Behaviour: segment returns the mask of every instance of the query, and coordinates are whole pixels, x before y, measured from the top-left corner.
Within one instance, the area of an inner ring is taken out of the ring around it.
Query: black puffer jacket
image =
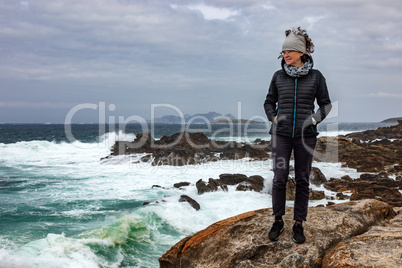
[[[284,60],[282,60],[282,69],[274,73],[264,105],[265,112],[268,118],[272,123],[270,134],[276,134],[290,137],[313,136],[318,134],[316,125],[313,125],[313,117],[319,124],[327,115],[331,109],[331,103],[325,79],[321,72],[315,69],[311,69],[307,75],[297,78],[292,77],[287,74],[283,68],[284,64]],[[316,98],[319,109],[315,112],[314,102]],[[274,116],[277,116],[277,124],[274,123]],[[309,61],[313,62],[311,57]]]

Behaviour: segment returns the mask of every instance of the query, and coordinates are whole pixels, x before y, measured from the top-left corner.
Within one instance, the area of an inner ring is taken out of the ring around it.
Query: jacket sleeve
[[[320,77],[318,87],[316,93],[316,98],[319,109],[315,112],[313,116],[317,123],[319,123],[324,120],[331,110],[332,106],[329,94],[327,87],[326,81],[323,75],[320,72]]]
[[[276,74],[273,75],[269,88],[268,93],[265,100],[264,105],[265,112],[269,121],[274,122],[274,117],[276,116],[277,112],[276,108],[276,104],[278,101],[278,94],[276,84]]]

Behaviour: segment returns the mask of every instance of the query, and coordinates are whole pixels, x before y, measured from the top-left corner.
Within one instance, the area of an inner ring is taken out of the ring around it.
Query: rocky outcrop
[[[258,175],[248,177],[243,174],[221,174],[218,179],[209,178],[208,183],[205,183],[201,178],[196,184],[198,194],[202,194],[206,192],[212,192],[216,191],[220,189],[224,191],[228,191],[228,185],[237,185],[236,190],[239,191],[252,191],[261,192],[264,187],[264,178]]]
[[[370,141],[378,139],[397,139],[401,140],[402,138],[402,120],[397,120],[398,124],[389,126],[387,127],[379,127],[378,129],[374,130],[369,130],[361,132],[356,132],[345,135],[346,138],[353,139],[358,139],[362,141]]]
[[[169,165],[180,166],[190,164],[196,164],[225,159],[236,160],[248,157],[255,160],[265,160],[270,158],[270,142],[258,139],[251,143],[240,143],[233,141],[222,141],[210,140],[204,133],[190,133],[185,131],[169,136],[165,136],[156,141],[149,133],[138,134],[133,142],[123,141],[118,141],[113,145],[110,156],[102,159],[104,160],[112,156],[144,153],[148,155],[142,157],[140,161],[149,162],[153,165]],[[385,171],[391,175],[402,176],[402,120],[399,124],[388,127],[381,127],[376,130],[352,133],[338,137],[320,137],[317,141],[314,156],[314,161],[331,162],[340,162],[345,166],[357,169],[358,172],[376,172]]]
[[[293,242],[291,238],[292,208],[287,208],[287,212],[284,217],[285,223],[285,230],[280,240],[271,243],[268,238],[268,232],[273,222],[272,209],[265,209],[249,212],[215,223],[203,230],[183,239],[166,252],[159,260],[160,267],[252,267],[321,267],[323,263],[330,263],[332,259],[326,258],[327,252],[331,253],[334,246],[338,246],[352,238],[367,232],[372,226],[381,224],[395,216],[395,212],[388,204],[374,200],[363,200],[361,201],[353,201],[327,207],[317,207],[309,208],[309,215],[305,227],[306,243],[300,245]]]
[[[166,165],[181,166],[191,164],[198,164],[210,161],[216,161],[224,159],[236,160],[248,157],[257,160],[267,160],[270,156],[268,153],[269,143],[238,143],[234,141],[222,141],[210,140],[204,133],[190,133],[185,131],[169,136],[164,136],[159,140],[155,140],[150,133],[146,133],[138,134],[133,142],[125,141],[116,141],[112,147],[110,156],[101,159],[105,160],[113,156],[121,155],[140,154],[149,154],[141,158],[141,161],[146,162],[151,161],[152,165]]]
[[[314,158],[315,161],[328,162],[341,162],[345,166],[357,169],[358,172],[379,172],[384,170],[393,175],[402,175],[402,173],[399,169],[402,157],[402,140],[396,140],[392,141],[388,140],[384,140],[367,142],[362,142],[356,139],[350,140],[340,137],[320,137],[317,141]]]
[[[402,175],[402,165],[401,161],[402,157],[402,122],[400,119],[397,125],[393,125],[388,127],[381,127],[376,130],[370,130],[362,132],[357,132],[338,137],[320,137],[317,141],[314,157],[315,161],[332,162],[340,162],[345,166],[357,169],[358,172],[378,172],[385,171],[390,174],[398,176]]]
[[[352,180],[349,176],[345,176],[341,178],[332,178],[328,181],[323,184],[326,189],[336,192],[342,197],[342,193],[348,191],[352,193],[349,200],[376,199],[385,202],[393,206],[398,207],[402,207],[402,196],[401,192],[402,188],[402,180],[400,179],[395,180],[391,178],[385,177],[381,177],[381,175],[375,174],[363,174],[357,179]]]
[[[399,214],[388,223],[386,223],[382,226],[374,226],[367,232],[340,243],[328,252],[323,259],[323,263],[322,267],[402,267],[402,208],[399,208]]]

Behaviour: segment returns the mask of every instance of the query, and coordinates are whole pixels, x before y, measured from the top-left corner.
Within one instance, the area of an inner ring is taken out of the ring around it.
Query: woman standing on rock
[[[285,31],[286,37],[282,46],[281,59],[282,69],[274,73],[264,105],[266,114],[272,125],[270,132],[272,151],[274,176],[272,190],[272,203],[275,220],[268,237],[273,241],[278,240],[284,229],[284,222],[282,217],[285,213],[286,195],[286,185],[289,173],[289,159],[293,150],[294,157],[296,192],[294,206],[293,240],[297,243],[305,243],[305,238],[302,223],[306,221],[309,197],[309,178],[317,134],[317,124],[323,120],[331,109],[331,103],[325,79],[321,72],[313,68],[313,60],[310,54],[314,52],[314,46],[306,31],[299,28]],[[314,112],[314,103],[316,99],[319,106],[318,110]]]

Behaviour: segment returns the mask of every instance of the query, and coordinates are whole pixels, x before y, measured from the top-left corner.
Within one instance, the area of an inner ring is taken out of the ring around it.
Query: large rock
[[[219,177],[221,182],[227,185],[235,185],[240,183],[246,180],[247,180],[248,177],[246,175],[242,174],[230,174],[226,173],[224,174],[220,174]]]
[[[309,208],[309,215],[305,227],[306,243],[300,245],[293,242],[291,238],[292,214],[293,208],[287,208],[285,218],[285,232],[279,241],[271,242],[268,238],[268,232],[273,222],[272,209],[263,209],[249,212],[217,222],[191,236],[184,238],[170,249],[159,259],[160,267],[263,267],[320,267],[326,252],[339,243],[367,231],[371,226],[382,223],[396,214],[388,204],[374,200],[364,200],[339,204],[326,207],[317,207]]]
[[[269,147],[263,144],[249,143],[240,143],[233,141],[228,142],[211,140],[204,134],[200,132],[196,133],[190,133],[186,131],[163,137],[159,140],[155,140],[149,133],[138,134],[133,142],[125,141],[118,141],[111,147],[111,155],[100,160],[106,160],[110,157],[120,155],[125,155],[143,153],[147,153],[151,155],[140,159],[146,162],[152,160],[152,165],[168,165],[179,166],[193,164],[197,164],[224,159],[236,160],[248,157],[255,160],[265,160],[270,158],[267,149]]]
[[[323,260],[322,268],[339,267],[402,267],[402,209],[400,209],[400,213],[388,223],[383,226],[374,226],[367,232],[340,243],[326,254]]]
[[[209,178],[208,183],[205,182],[201,179],[197,181],[196,186],[198,194],[202,194],[206,192],[214,192],[220,189],[224,191],[228,191],[228,185],[237,185],[236,190],[239,191],[252,191],[261,192],[264,187],[264,179],[262,176],[256,175],[248,177],[243,174],[229,174],[225,173],[220,175],[218,179]]]
[[[244,181],[239,184],[236,188],[237,191],[253,191],[260,192],[263,190],[264,186],[264,179],[263,177],[258,175],[254,175],[249,177]]]

